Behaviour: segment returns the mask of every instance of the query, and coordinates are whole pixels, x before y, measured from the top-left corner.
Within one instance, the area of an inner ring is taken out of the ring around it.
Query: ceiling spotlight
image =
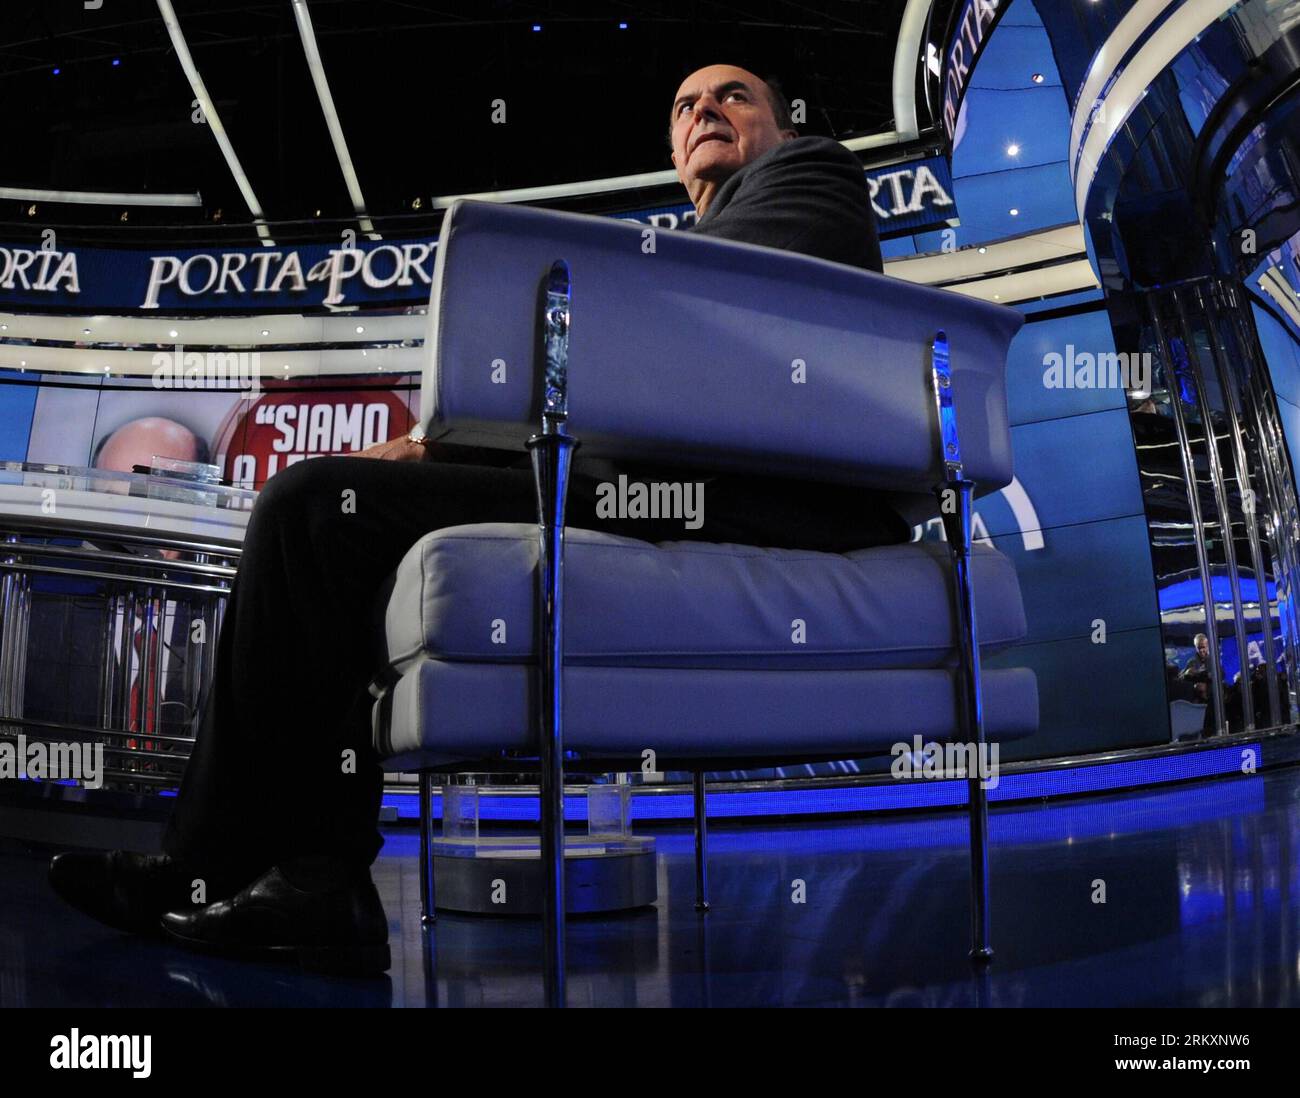
[[[532,32],[539,32],[542,30],[542,26],[539,24],[532,24]]]
[[[120,67],[120,59],[114,58],[111,63],[113,67]]]
[[[995,300],[999,300],[1001,295],[995,294],[994,293],[993,298]]]
[[[178,337],[178,332],[175,330],[170,330],[168,334],[170,338],[174,339]]]
[[[365,329],[364,326],[358,325],[355,329],[356,333],[359,334],[364,333]]]
[[[1043,83],[1044,79],[1044,75],[1041,73],[1035,73],[1031,75],[1031,79],[1035,84],[1039,84]]]
[[[82,334],[87,335],[91,334],[91,329],[89,328],[85,328],[82,330]]]
[[[319,217],[321,216],[321,210],[316,208],[314,216]]]
[[[1008,144],[1005,151],[1008,156],[1013,158],[1018,156],[1020,151],[1020,146],[1015,142]]]
[[[7,324],[0,324],[0,331],[4,331],[7,330],[8,326]]]
[[[261,335],[265,337],[265,336],[269,336],[270,334],[269,330],[265,329],[264,329],[262,330],[261,331]]]
[[[1018,216],[1020,212],[1018,208],[1010,208],[1009,212],[1011,216]]]
[[[628,29],[628,22],[620,22],[618,25],[620,30],[624,30]]]
[[[983,245],[978,248],[978,254],[985,254],[987,249]]]

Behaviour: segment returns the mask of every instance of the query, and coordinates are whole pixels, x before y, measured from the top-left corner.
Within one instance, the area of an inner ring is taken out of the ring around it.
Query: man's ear
[[[792,129],[781,130],[781,138],[783,142],[795,139],[800,136],[798,132]]]

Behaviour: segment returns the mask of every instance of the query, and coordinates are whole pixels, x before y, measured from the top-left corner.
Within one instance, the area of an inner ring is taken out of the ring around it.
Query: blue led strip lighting
[[[988,791],[990,802],[1001,802],[1099,792],[1223,775],[1241,771],[1246,752],[1252,752],[1256,768],[1263,757],[1258,742],[1169,756],[1003,775],[998,785]],[[763,791],[714,791],[707,796],[710,818],[811,815],[950,808],[959,807],[967,802],[964,779],[908,781],[888,784]],[[634,821],[683,820],[692,818],[692,801],[689,792],[666,794],[633,794],[630,811]],[[480,798],[481,818],[488,821],[530,823],[538,820],[536,795],[501,793]],[[385,794],[383,805],[396,809],[402,818],[417,818],[418,812],[414,794]],[[565,797],[565,817],[569,822],[587,821],[586,798],[582,794]],[[434,816],[441,814],[441,796],[434,794]]]

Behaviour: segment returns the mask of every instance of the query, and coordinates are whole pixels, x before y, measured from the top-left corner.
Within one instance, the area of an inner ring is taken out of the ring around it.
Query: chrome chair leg
[[[435,880],[432,858],[432,776],[427,770],[419,773],[419,826],[420,830],[419,861],[421,909],[421,922],[423,926],[431,926],[436,920]]]
[[[696,771],[693,775],[694,830],[695,874],[696,893],[695,910],[706,913],[710,908],[708,893],[707,838],[706,785],[704,772]]]
[[[567,264],[557,260],[548,274],[543,312],[544,373],[542,431],[528,440],[537,493],[539,541],[536,599],[537,645],[539,676],[537,729],[539,738],[541,850],[545,879],[543,903],[543,933],[545,941],[544,989],[547,1006],[565,1006],[565,922],[563,766],[563,567],[565,510],[572,452],[579,442],[567,434],[567,357],[571,282]]]
[[[932,379],[939,419],[944,481],[935,487],[952,563],[952,584],[959,657],[960,699],[959,707],[966,743],[974,745],[977,759],[982,759],[985,748],[980,657],[971,572],[971,506],[974,483],[964,478],[957,428],[948,345],[945,333],[938,332],[933,344]],[[968,777],[971,910],[971,960],[980,965],[992,959],[990,923],[987,795],[978,771]]]

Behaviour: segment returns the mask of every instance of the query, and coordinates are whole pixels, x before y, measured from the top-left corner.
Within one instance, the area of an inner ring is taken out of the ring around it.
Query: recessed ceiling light
[[[355,329],[356,333],[360,334],[365,332],[364,326],[358,325]]]
[[[1041,84],[1044,80],[1044,75],[1041,73],[1034,73],[1031,78],[1033,82],[1037,84]]]
[[[1019,155],[1020,147],[1018,144],[1013,142],[1006,146],[1006,154],[1011,157],[1015,157]]]
[[[173,339],[178,337],[178,332],[175,330],[170,330],[168,334],[169,334],[169,338],[173,338]]]
[[[82,334],[91,334],[91,329],[89,328],[85,328],[82,330]]]
[[[6,329],[8,328],[7,324],[0,324],[0,331],[8,330]]]
[[[985,254],[987,249],[983,246],[980,246],[978,249],[979,254]]]
[[[1016,208],[1011,208],[1009,212],[1011,216],[1018,216],[1020,211]]]
[[[260,332],[262,336],[269,336],[270,334],[269,330],[264,329]]]

